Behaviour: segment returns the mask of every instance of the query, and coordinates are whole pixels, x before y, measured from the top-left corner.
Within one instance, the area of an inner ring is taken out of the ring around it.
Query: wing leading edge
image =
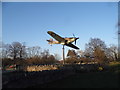
[[[71,43],[67,44],[64,45],[77,49],[79,49],[79,48]]]
[[[51,31],[46,32],[50,35],[55,39],[60,42],[65,42],[65,39],[61,37],[57,34]]]

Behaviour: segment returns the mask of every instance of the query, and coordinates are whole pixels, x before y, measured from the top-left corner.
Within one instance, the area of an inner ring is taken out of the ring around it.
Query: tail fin
[[[48,44],[52,45],[53,40],[52,39],[48,40],[45,41],[48,41]]]
[[[51,41],[49,40],[45,40],[49,42]]]

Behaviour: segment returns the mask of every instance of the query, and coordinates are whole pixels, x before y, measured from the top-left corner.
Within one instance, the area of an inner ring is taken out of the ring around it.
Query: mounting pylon
[[[65,64],[65,60],[64,49],[64,44],[62,50],[63,48],[63,64]]]

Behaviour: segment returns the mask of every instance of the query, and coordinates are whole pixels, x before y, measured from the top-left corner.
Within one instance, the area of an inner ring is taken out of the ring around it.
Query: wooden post
[[[62,50],[63,48],[63,64],[65,64],[65,60],[64,49],[64,44]]]

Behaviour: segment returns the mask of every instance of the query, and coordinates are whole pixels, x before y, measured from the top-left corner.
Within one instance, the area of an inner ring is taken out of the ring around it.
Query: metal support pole
[[[64,44],[62,50],[63,48],[63,64],[65,64],[65,60],[64,49]]]

